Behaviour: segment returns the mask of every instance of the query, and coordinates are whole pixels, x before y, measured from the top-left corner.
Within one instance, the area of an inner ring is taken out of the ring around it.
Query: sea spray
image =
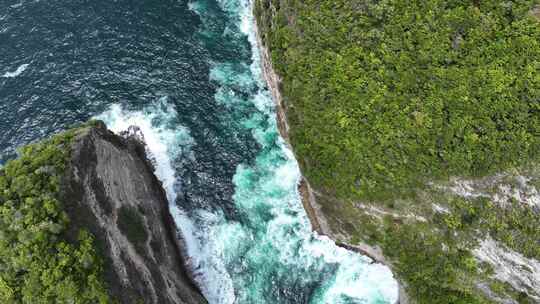
[[[16,70],[12,72],[7,71],[9,72],[4,73],[1,77],[6,78],[12,78],[16,77],[20,75],[28,68],[29,64],[21,64]]]
[[[216,85],[215,100],[230,110],[232,116],[224,116],[232,127],[250,132],[259,145],[259,151],[254,161],[238,165],[233,180],[235,191],[233,199],[237,215],[235,219],[226,218],[224,210],[214,209],[186,210],[177,196],[182,191],[177,172],[182,165],[182,160],[194,157],[192,150],[194,143],[189,131],[181,126],[177,120],[177,109],[170,104],[165,97],[140,111],[127,111],[116,105],[100,116],[110,128],[117,132],[127,129],[131,124],[139,126],[145,138],[149,152],[156,162],[156,173],[164,185],[176,223],[184,236],[197,283],[211,304],[292,303],[336,304],[347,303],[394,303],[397,299],[397,284],[388,268],[378,264],[371,264],[367,258],[338,247],[329,239],[312,233],[308,219],[302,206],[297,188],[300,172],[292,152],[287,149],[277,130],[273,103],[262,79],[258,51],[256,47],[250,3],[246,1],[218,1],[221,16],[212,1],[191,2],[190,7],[200,15],[203,22],[200,33],[210,43],[233,45],[242,51],[246,43],[252,51],[248,57],[238,55],[242,60],[229,61],[218,58],[212,62],[209,77]],[[225,25],[217,26],[222,20],[216,20],[225,17]]]
[[[375,303],[394,303],[397,299],[397,284],[388,268],[378,264],[371,264],[369,259],[338,247],[330,239],[312,234],[306,214],[302,207],[297,189],[300,174],[296,161],[279,136],[277,130],[273,103],[262,79],[259,52],[256,46],[254,19],[251,13],[251,3],[247,1],[218,1],[221,8],[229,18],[229,23],[221,33],[221,37],[238,38],[240,33],[249,40],[252,51],[251,63],[248,70],[244,63],[224,62],[214,63],[209,77],[220,85],[215,97],[221,103],[236,105],[246,102],[253,104],[257,110],[240,122],[241,127],[249,129],[262,148],[253,166],[240,165],[234,178],[235,189],[234,202],[243,217],[239,223],[225,223],[216,228],[221,239],[208,239],[208,245],[220,248],[228,270],[233,280],[238,303],[344,303],[348,302]],[[203,8],[209,8],[207,1],[198,1],[193,7],[200,14],[204,24],[214,24],[211,20],[216,14],[206,14]],[[204,27],[203,32],[208,33],[212,29]],[[220,37],[218,32],[211,37]]]
[[[110,130],[117,133],[127,130],[131,126],[138,126],[143,134],[148,154],[155,164],[155,174],[162,183],[167,195],[171,212],[186,244],[186,249],[193,274],[210,303],[229,304],[234,302],[234,296],[231,279],[227,279],[228,274],[218,259],[212,258],[220,253],[202,244],[201,234],[207,235],[211,233],[206,227],[212,227],[224,221],[223,217],[218,214],[213,214],[200,209],[196,212],[198,221],[207,224],[195,226],[192,220],[180,206],[176,204],[178,193],[182,191],[178,182],[175,171],[182,165],[182,158],[193,158],[191,147],[194,143],[187,129],[175,123],[176,117],[176,111],[173,106],[167,103],[167,98],[163,97],[154,105],[145,108],[141,111],[129,111],[116,104],[111,106],[110,109],[95,118],[104,121]]]

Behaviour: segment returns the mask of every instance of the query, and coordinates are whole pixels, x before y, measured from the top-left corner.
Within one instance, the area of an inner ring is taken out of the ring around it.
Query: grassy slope
[[[85,230],[80,229],[77,243],[68,241],[64,235],[70,223],[62,205],[69,202],[58,201],[62,177],[69,157],[71,141],[81,129],[73,129],[39,143],[29,145],[20,149],[20,157],[7,163],[0,171],[0,302],[5,303],[109,303],[107,292],[101,280],[102,271],[101,260],[95,250],[93,236]]]
[[[488,233],[494,238],[529,257],[539,258],[538,245],[540,238],[538,214],[516,203],[504,209],[497,208],[489,199],[465,199],[426,184],[432,181],[443,183],[451,176],[479,177],[537,162],[540,152],[540,25],[530,12],[537,1],[421,1],[389,0],[385,1],[343,0],[329,1],[257,0],[256,13],[264,41],[271,51],[274,66],[283,79],[282,88],[291,130],[290,137],[305,175],[316,188],[326,194],[318,198],[334,230],[345,231],[356,242],[361,241],[380,245],[393,262],[397,273],[409,286],[409,293],[420,303],[490,303],[473,285],[482,280],[497,294],[514,298],[525,304],[533,300],[490,277],[491,268],[476,262],[469,249]],[[365,208],[372,207],[398,214],[413,213],[424,217],[426,221],[390,216],[375,216]],[[449,209],[451,213],[433,213],[432,202]],[[524,172],[520,173],[538,177],[538,171]]]

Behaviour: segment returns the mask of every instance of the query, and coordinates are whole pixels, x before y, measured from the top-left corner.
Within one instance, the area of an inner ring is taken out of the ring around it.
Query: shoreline
[[[271,94],[276,107],[276,114],[277,126],[279,133],[290,150],[295,154],[290,142],[289,131],[289,127],[286,116],[286,111],[279,87],[281,80],[275,71],[272,66],[268,49],[263,44],[257,22],[254,19],[254,27],[257,44],[260,54],[260,59],[262,71],[262,75]],[[306,178],[302,174],[298,186],[298,192],[301,198],[301,201],[311,224],[313,230],[319,234],[331,237],[332,233],[327,224],[320,212],[315,200],[315,195]]]
[[[381,256],[364,248],[338,241],[329,226],[321,211],[321,207],[316,201],[316,194],[313,190],[307,179],[301,174],[298,186],[298,192],[301,198],[302,203],[310,221],[313,230],[319,234],[327,236],[334,240],[338,246],[366,255],[378,263],[387,264]],[[285,108],[279,87],[281,80],[279,76],[275,72],[272,66],[268,50],[263,44],[256,21],[255,22],[255,32],[261,59],[262,74],[274,101],[276,106],[276,115],[278,131],[288,147],[294,154],[288,133],[290,128],[287,122]]]
[[[373,263],[378,263],[387,266],[393,272],[391,263],[386,260],[380,248],[364,244],[354,245],[339,241],[335,236],[321,210],[321,206],[316,201],[316,193],[312,188],[307,179],[301,174],[298,184],[298,192],[300,196],[302,204],[310,222],[313,231],[320,235],[325,235],[335,242],[337,246],[357,253],[369,257]],[[280,134],[286,144],[296,157],[290,141],[289,132],[290,128],[287,121],[286,110],[280,90],[281,79],[274,70],[268,48],[264,44],[262,40],[256,18],[254,18],[254,27],[257,44],[260,54],[260,59],[262,71],[262,75],[271,94],[276,107],[276,113],[277,127]],[[409,298],[405,291],[404,284],[394,276],[398,284],[398,301],[394,304],[410,304]]]

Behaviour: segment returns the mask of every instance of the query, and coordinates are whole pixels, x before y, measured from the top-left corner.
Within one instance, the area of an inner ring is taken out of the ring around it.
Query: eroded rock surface
[[[72,229],[73,234],[81,227],[85,227],[96,236],[99,251],[105,258],[105,274],[112,298],[122,303],[173,303],[177,304],[206,303],[198,288],[192,282],[182,252],[184,248],[169,211],[166,195],[159,181],[153,173],[153,167],[146,157],[144,145],[136,132],[126,133],[124,139],[107,130],[103,123],[99,122],[74,140],[71,160],[67,170],[65,180],[66,188],[63,194],[67,211],[73,224]]]

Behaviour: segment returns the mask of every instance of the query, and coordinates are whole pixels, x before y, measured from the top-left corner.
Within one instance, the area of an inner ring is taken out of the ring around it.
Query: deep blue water
[[[95,117],[103,119],[112,130],[119,131],[135,123],[142,128],[151,155],[157,163],[157,175],[164,183],[177,224],[187,241],[197,281],[211,303],[391,303],[396,297],[396,285],[388,269],[371,263],[365,258],[336,247],[330,240],[312,234],[296,189],[299,173],[294,156],[285,146],[277,131],[273,103],[262,80],[257,50],[254,46],[253,23],[248,0],[203,0],[197,1],[149,0],[33,0],[0,0],[0,163],[15,156],[17,147]]]

